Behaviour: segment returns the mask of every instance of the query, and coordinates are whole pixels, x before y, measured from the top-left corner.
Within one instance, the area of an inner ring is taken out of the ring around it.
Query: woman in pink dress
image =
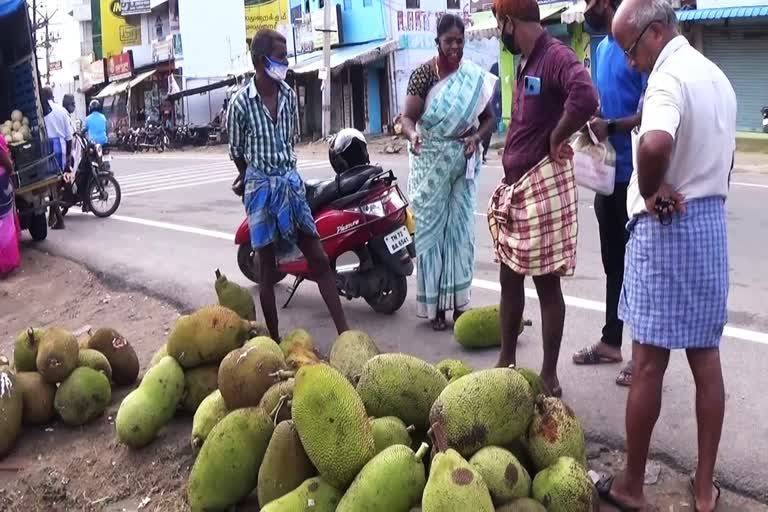
[[[0,278],[4,277],[18,267],[20,263],[19,244],[19,227],[16,221],[13,188],[11,177],[13,166],[8,147],[4,137],[0,136]]]

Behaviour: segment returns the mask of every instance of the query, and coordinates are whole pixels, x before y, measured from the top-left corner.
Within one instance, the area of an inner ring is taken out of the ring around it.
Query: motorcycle
[[[407,297],[407,277],[414,273],[413,259],[415,255],[413,244],[414,225],[407,200],[397,184],[394,173],[377,166],[366,165],[353,168],[328,180],[310,180],[305,183],[307,198],[325,251],[334,270],[339,294],[349,300],[362,297],[375,312],[390,315],[400,309]],[[241,271],[247,278],[258,284],[261,279],[258,258],[251,247],[249,226],[246,218],[236,232],[235,243],[238,247],[238,264]],[[278,262],[278,282],[291,274],[295,279],[283,308],[288,306],[301,283],[306,280],[312,280],[309,265],[302,255]],[[341,255],[350,252],[357,256],[358,264],[339,267],[337,261]]]
[[[83,135],[78,133],[74,137],[74,143],[82,146],[82,156],[72,184],[64,186],[61,194],[60,205],[64,216],[72,206],[82,206],[84,212],[91,212],[96,216],[102,218],[108,217],[115,213],[121,203],[121,191],[120,186],[111,170],[111,156],[108,149],[99,144],[95,144],[87,140]]]

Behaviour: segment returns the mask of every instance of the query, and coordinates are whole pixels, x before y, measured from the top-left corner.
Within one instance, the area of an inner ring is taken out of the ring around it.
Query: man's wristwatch
[[[616,133],[616,121],[614,120],[608,120],[607,123],[607,133],[610,137]]]

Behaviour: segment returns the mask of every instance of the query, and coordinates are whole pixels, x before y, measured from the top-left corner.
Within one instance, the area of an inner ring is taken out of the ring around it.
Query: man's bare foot
[[[601,498],[610,504],[621,510],[632,510],[640,511],[645,510],[646,506],[645,498],[642,493],[638,496],[634,495],[628,491],[624,482],[624,474],[602,478],[597,484],[597,489]]]
[[[499,356],[498,360],[495,367],[498,368],[507,368],[512,365],[512,366],[516,365],[516,360],[514,356],[512,357],[508,356],[502,351]]]
[[[695,477],[691,477],[691,489],[694,496],[694,500],[695,504],[694,509],[697,512],[714,512],[717,508],[721,492],[720,487],[715,483],[711,483],[708,487],[705,483],[703,492],[697,490],[697,485],[695,481]]]
[[[551,396],[558,398],[562,396],[562,389],[559,383],[559,380],[556,374],[552,375],[546,375],[542,373],[540,376],[544,384],[549,392]]]

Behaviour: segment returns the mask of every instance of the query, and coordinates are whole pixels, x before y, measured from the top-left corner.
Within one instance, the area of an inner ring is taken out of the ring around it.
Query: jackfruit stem
[[[30,327],[27,332],[28,341],[31,346],[34,346],[36,342],[35,337],[34,329]]]
[[[215,272],[215,276],[217,280],[221,278],[221,274],[220,269],[216,269]]]
[[[416,430],[415,425],[411,425],[405,428],[408,433],[412,433]]]
[[[278,421],[277,421],[280,411],[287,401],[288,395],[281,395],[280,399],[279,399],[277,404],[274,409],[270,413],[271,418],[272,416],[274,426],[277,426]]]
[[[295,377],[296,371],[280,370],[277,371],[269,374],[269,376],[277,380],[284,381]]]
[[[415,460],[420,461],[422,460],[424,456],[430,448],[428,444],[423,442],[415,454]]]

